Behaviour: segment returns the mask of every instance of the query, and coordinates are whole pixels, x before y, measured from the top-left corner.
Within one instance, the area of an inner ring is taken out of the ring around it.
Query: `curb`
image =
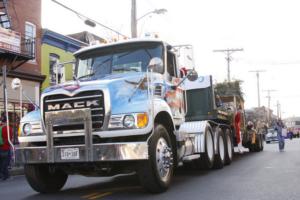
[[[24,175],[24,168],[22,167],[11,167],[13,168],[9,169],[9,172],[11,176]]]

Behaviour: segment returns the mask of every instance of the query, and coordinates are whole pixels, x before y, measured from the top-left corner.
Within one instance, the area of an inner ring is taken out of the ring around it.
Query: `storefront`
[[[7,77],[7,87],[8,105],[7,107],[9,115],[10,125],[13,129],[14,135],[17,135],[18,130],[21,116],[23,116],[34,109],[34,104],[33,106],[32,102],[38,105],[39,105],[40,91],[40,82],[33,81],[21,79],[22,88],[23,94],[21,99],[21,95],[20,90],[12,90],[11,85],[11,83],[13,79],[12,77]],[[3,92],[3,88],[1,85],[0,92],[0,114],[5,113],[4,105]],[[1,83],[3,79],[1,75],[0,80]],[[25,97],[27,95],[28,99]]]

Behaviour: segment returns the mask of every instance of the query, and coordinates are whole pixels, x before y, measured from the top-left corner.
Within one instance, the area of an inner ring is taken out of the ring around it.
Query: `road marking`
[[[111,195],[113,193],[111,192],[106,192],[104,193],[90,197],[90,198],[87,199],[92,200],[104,197],[105,196]]]
[[[91,197],[95,195],[98,195],[100,193],[96,192],[94,193],[93,193],[83,196],[80,197],[83,198],[87,198]]]
[[[126,190],[139,189],[142,187],[140,186],[127,186],[123,187],[117,188],[112,188],[110,192],[95,192],[82,196],[81,197],[81,198],[86,199],[92,200],[104,197],[105,196],[107,196],[113,194],[113,192],[118,192]]]

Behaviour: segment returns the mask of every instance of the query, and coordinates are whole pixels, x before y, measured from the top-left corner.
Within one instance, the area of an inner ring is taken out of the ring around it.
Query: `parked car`
[[[277,132],[277,131],[272,128],[270,129],[268,129],[265,139],[266,143],[270,143],[274,141],[278,141]]]

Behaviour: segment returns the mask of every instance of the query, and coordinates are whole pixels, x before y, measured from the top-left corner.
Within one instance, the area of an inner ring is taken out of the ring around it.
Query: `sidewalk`
[[[9,172],[11,176],[24,175],[24,167],[22,166],[16,166],[12,167],[10,170],[9,168]]]

